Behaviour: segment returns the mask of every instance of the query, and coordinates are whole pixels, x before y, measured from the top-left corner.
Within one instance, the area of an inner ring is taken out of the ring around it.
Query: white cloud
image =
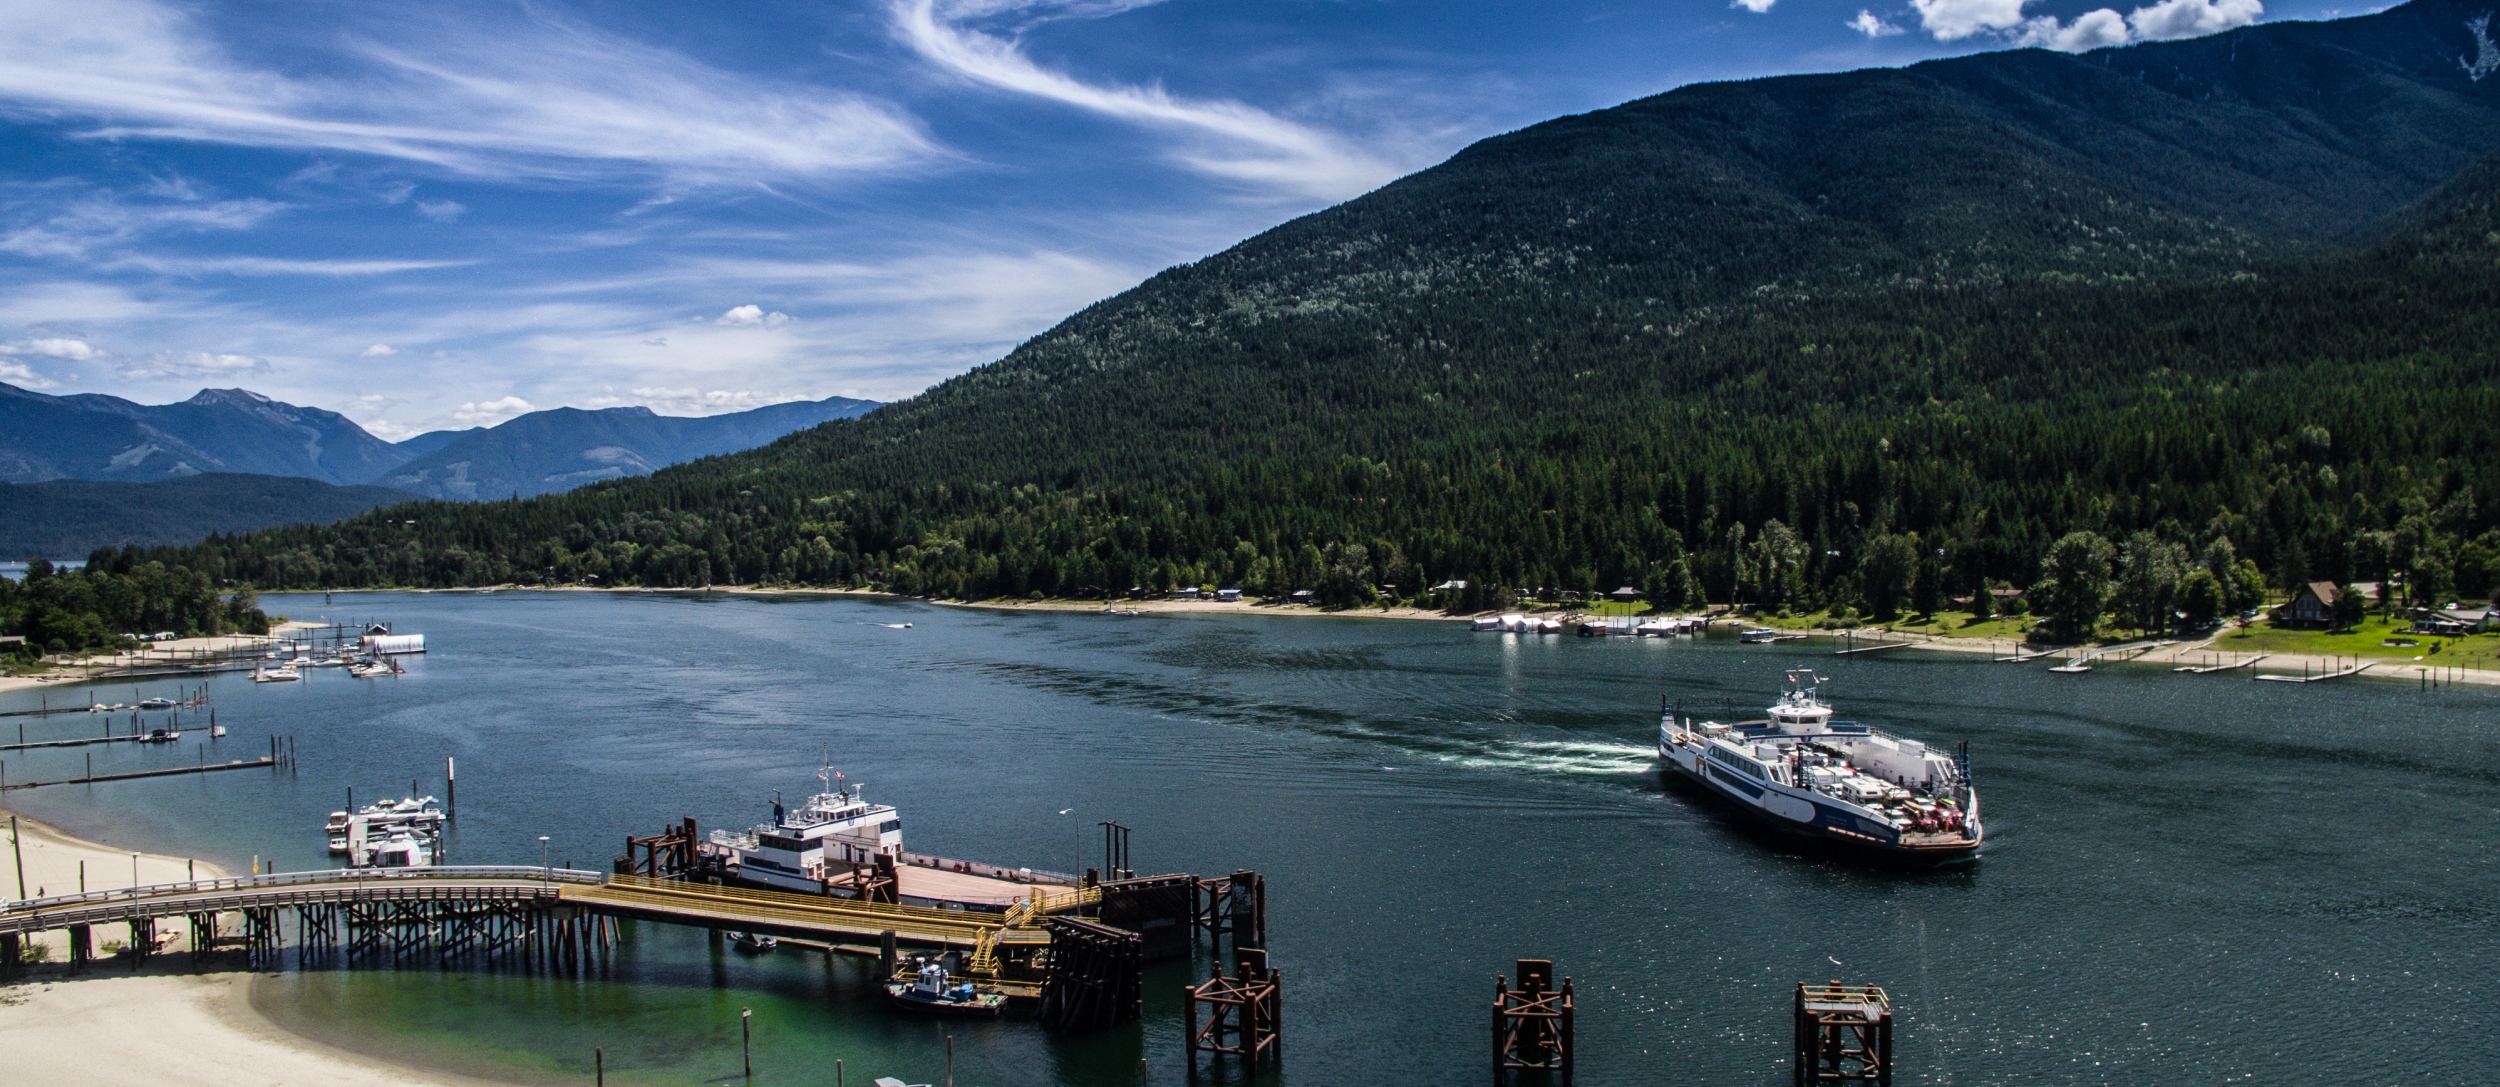
[[[0,354],[24,356],[38,356],[80,361],[107,356],[107,352],[82,339],[59,337],[38,337],[0,344]]]
[[[700,416],[751,410],[755,408],[807,399],[797,393],[711,390],[706,392],[693,388],[637,387],[631,390],[636,400],[663,414]],[[621,399],[607,398],[622,404]]]
[[[444,200],[440,201],[418,201],[415,208],[421,216],[438,223],[449,223],[457,219],[467,210],[466,206],[454,201]]]
[[[2113,9],[2103,8],[2081,14],[2070,24],[2062,24],[2054,16],[2042,16],[2027,20],[2015,40],[2021,45],[2036,45],[2059,51],[2078,53],[2093,49],[2126,44],[2130,40],[2127,20]]]
[[[1193,100],[1173,95],[1159,87],[1096,86],[1041,67],[1023,54],[1015,41],[972,30],[960,21],[972,16],[1033,9],[1046,5],[986,3],[950,4],[941,13],[935,0],[893,0],[892,12],[897,31],[920,55],[963,77],[1001,89],[1054,101],[1104,115],[1175,131],[1185,138],[1170,154],[1188,168],[1234,182],[1331,200],[1355,196],[1396,178],[1403,170],[1333,136],[1238,102]],[[1105,13],[1139,5],[1049,6],[1056,12]]]
[[[1756,14],[1764,14],[1771,10],[1777,0],[1732,0],[1730,6],[1740,8]]]
[[[386,344],[376,343],[360,351],[357,357],[366,359],[392,356],[399,353],[396,349]]]
[[[664,336],[647,339],[642,341],[645,345],[664,348],[668,346],[668,339]]]
[[[1983,32],[2008,30],[2022,24],[2024,20],[2021,10],[2027,0],[1910,0],[1920,18],[1922,27],[1939,41],[1957,41]]]
[[[1905,33],[1903,29],[1875,15],[1869,9],[1861,9],[1857,16],[1845,24],[1850,28],[1861,33],[1870,38],[1877,38]]]
[[[1986,33],[2010,39],[2014,44],[2078,52],[2141,41],[2198,37],[2254,23],[2264,14],[2261,0],[2164,0],[2122,16],[2115,9],[2104,8],[2086,12],[2069,23],[2050,15],[2026,17],[2021,13],[2028,0],[1911,0],[1925,30],[1939,41],[1954,41]]]
[[[708,66],[681,55],[523,8],[488,22],[401,8],[402,21],[364,38],[347,37],[334,64],[301,66],[355,74],[309,77],[254,65],[231,55],[185,10],[147,0],[93,0],[80,4],[0,4],[0,98],[21,114],[97,122],[97,136],[140,136],[372,154],[487,176],[572,176],[627,168],[704,181],[894,169],[938,153],[913,120],[897,109],[849,91],[762,81]]]
[[[266,359],[250,355],[188,351],[161,351],[125,360],[117,370],[123,378],[134,380],[180,379],[218,379],[271,373],[274,369]]]
[[[2164,0],[2153,5],[2135,9],[2126,19],[2135,38],[2142,40],[2169,40],[2203,36],[2255,23],[2265,11],[2260,0]]]
[[[731,308],[715,320],[715,324],[723,326],[761,326],[769,328],[777,328],[793,319],[781,312],[766,313],[756,304],[746,304]]]
[[[0,235],[0,250],[35,257],[84,259],[97,250],[117,247],[153,234],[251,230],[287,207],[283,204],[260,199],[168,204],[130,204],[111,194],[86,194],[64,201],[51,198],[54,185],[13,186],[9,209],[12,218],[27,222]]]
[[[24,364],[5,358],[0,358],[0,381],[28,388],[49,388],[56,387],[58,383],[36,372]]]
[[[495,400],[463,403],[451,414],[454,420],[467,426],[492,425],[535,410],[529,402],[518,397],[508,395]]]

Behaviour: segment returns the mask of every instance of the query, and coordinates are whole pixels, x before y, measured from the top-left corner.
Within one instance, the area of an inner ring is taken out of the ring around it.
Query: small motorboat
[[[931,1014],[955,1016],[998,1017],[1008,998],[1002,993],[985,989],[971,980],[957,978],[949,972],[943,956],[937,959],[915,959],[916,967],[887,982],[885,987],[891,1003],[898,1008]]]
[[[1740,641],[1745,644],[1768,644],[1777,641],[1780,633],[1772,628],[1758,627],[1744,630],[1740,634]]]
[[[252,678],[255,683],[286,682],[301,680],[301,675],[292,666],[282,665],[273,669],[264,666],[255,668]]]
[[[137,708],[144,710],[163,710],[176,708],[177,704],[175,700],[161,697],[157,697],[144,700],[137,704]]]
[[[771,952],[777,948],[778,942],[777,937],[767,934],[739,931],[728,932],[729,940],[737,950],[751,954],[761,954]]]
[[[182,734],[177,730],[162,728],[150,729],[141,742],[153,744],[160,744],[176,742],[180,740]]]
[[[391,677],[400,674],[402,670],[395,661],[384,659],[368,661],[351,666],[349,670],[350,677],[362,679]]]

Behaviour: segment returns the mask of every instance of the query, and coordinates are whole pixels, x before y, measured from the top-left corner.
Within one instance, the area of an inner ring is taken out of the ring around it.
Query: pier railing
[[[130,902],[173,896],[346,885],[369,885],[466,880],[532,881],[553,884],[598,885],[610,878],[601,873],[530,866],[443,866],[415,868],[320,870],[176,882],[0,902],[0,916],[73,906]]]

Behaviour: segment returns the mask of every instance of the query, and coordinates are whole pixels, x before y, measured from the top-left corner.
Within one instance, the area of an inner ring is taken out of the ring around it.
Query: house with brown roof
[[[2289,602],[2273,611],[2275,625],[2297,629],[2327,629],[2333,626],[2335,619],[2333,606],[2339,591],[2335,583],[2322,581],[2306,584]]]

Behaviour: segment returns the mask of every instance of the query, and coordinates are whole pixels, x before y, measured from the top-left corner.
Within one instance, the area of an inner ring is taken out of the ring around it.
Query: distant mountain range
[[[363,484],[407,459],[406,455],[338,413],[286,404],[243,389],[205,390],[180,403],[151,406],[97,393],[53,397],[0,383],[0,482],[29,483],[59,478],[144,482],[208,473],[247,473],[308,478],[334,484]]]
[[[0,499],[0,555],[77,558],[99,544],[194,542],[212,532],[237,532],[283,524],[324,523],[391,502],[424,498],[467,500],[550,494],[600,480],[647,474],[668,465],[758,446],[828,421],[857,417],[881,405],[873,401],[836,397],[700,418],[661,416],[642,406],[589,411],[567,408],[529,413],[491,428],[429,432],[392,445],[335,412],[287,404],[244,389],[204,390],[180,404],[146,405],[103,394],[52,396],[0,383],[0,485]]]
[[[336,412],[287,404],[244,389],[203,390],[185,402],[152,406],[99,394],[52,396],[0,383],[0,483],[32,483],[58,479],[144,483],[214,473],[299,477],[339,485],[380,483],[432,498],[459,499],[552,493],[593,481],[647,473],[670,464],[750,448],[830,420],[853,418],[881,405],[841,396],[700,418],[660,416],[641,406],[588,411],[566,408],[526,414],[494,427],[429,432],[396,444],[384,442]]]
[[[162,546],[194,543],[213,533],[234,534],[280,525],[330,522],[379,507],[420,500],[418,495],[377,486],[336,486],[307,478],[213,473],[148,483],[107,482],[63,479],[27,484],[0,484],[0,557],[78,559],[103,546]]]
[[[778,404],[745,412],[705,417],[665,417],[639,406],[594,410],[563,408],[531,413],[491,428],[423,434],[394,447],[413,455],[404,463],[373,479],[379,484],[439,499],[472,500],[562,492],[590,482],[647,474],[672,464],[747,449],[831,420],[854,418],[881,405],[871,401],[834,397],[819,401]]]

